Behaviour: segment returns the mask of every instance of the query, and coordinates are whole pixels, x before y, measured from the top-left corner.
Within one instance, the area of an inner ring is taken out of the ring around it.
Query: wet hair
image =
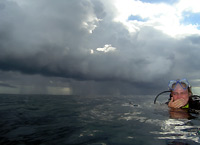
[[[189,86],[188,89],[188,94],[189,92],[192,96],[193,95],[191,86]]]

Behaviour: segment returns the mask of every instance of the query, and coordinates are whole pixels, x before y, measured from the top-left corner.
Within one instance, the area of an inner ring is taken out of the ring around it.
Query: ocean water
[[[64,96],[54,95],[0,95],[0,144],[3,145],[195,145],[200,143],[200,121],[199,114],[193,113],[189,113],[184,110],[170,110],[163,102],[167,100],[166,97],[159,98],[157,104],[153,104],[155,96],[151,95],[139,96],[141,95],[117,96],[72,96],[68,95]]]

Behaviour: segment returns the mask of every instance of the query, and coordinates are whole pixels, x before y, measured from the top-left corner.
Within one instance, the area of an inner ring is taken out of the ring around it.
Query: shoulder
[[[193,95],[189,97],[189,100],[192,101],[200,101],[200,96],[198,95]]]
[[[191,97],[190,95],[189,102],[189,108],[194,109],[200,110],[200,96],[196,95],[192,95]]]

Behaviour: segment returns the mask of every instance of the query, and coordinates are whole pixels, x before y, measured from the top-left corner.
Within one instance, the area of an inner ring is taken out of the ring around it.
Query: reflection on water
[[[199,140],[199,137],[197,136],[198,134],[199,126],[195,126],[191,125],[189,120],[181,120],[169,119],[165,121],[164,121],[162,126],[161,127],[162,131],[157,133],[163,136],[157,137],[160,139],[190,139],[196,142],[200,141]]]
[[[191,145],[200,143],[200,122],[198,114],[190,113],[182,109],[169,109],[166,104],[153,105],[153,100],[154,96],[99,96],[47,96],[8,96],[0,95],[0,144],[10,145],[13,144],[39,144],[43,145],[50,144],[61,144],[86,145],[90,144],[97,145],[135,145],[133,144],[140,145]]]
[[[191,114],[188,110],[188,109],[173,108],[169,108],[169,113],[171,118],[178,119],[192,119],[197,118]]]
[[[164,120],[161,126],[161,131],[157,132],[151,132],[159,135],[158,139],[169,139],[174,141],[170,142],[170,145],[183,145],[188,144],[188,145],[190,144],[179,141],[177,140],[189,140],[193,141],[197,143],[200,143],[199,134],[200,136],[200,127],[198,122],[198,125],[195,125],[195,121],[194,119],[194,123],[192,119],[198,118],[194,115],[188,112],[188,109],[174,109],[170,108],[169,111],[169,116],[170,118],[166,120]]]
[[[169,145],[188,145],[193,144],[200,143],[200,131],[199,114],[194,114],[190,113],[187,109],[172,109],[167,107],[167,105],[163,104],[160,106],[154,106],[154,112],[151,112],[151,110],[146,114],[145,115],[144,110],[134,109],[134,111],[126,113],[125,113],[118,119],[131,120],[136,120],[143,123],[158,126],[160,127],[160,131],[150,131],[151,133],[156,135],[156,137],[155,138],[163,140],[167,140],[168,144]],[[185,142],[187,141],[192,141],[192,143]],[[148,106],[151,107],[146,109],[149,109],[153,106]],[[148,113],[152,115],[148,116]],[[122,105],[125,106],[125,104]]]
[[[117,110],[114,105],[109,103],[102,105],[98,105],[89,112],[90,119],[96,119],[100,121],[109,121],[113,123],[113,125],[115,121],[127,121],[126,125],[133,121],[137,121],[148,127],[149,133],[153,134],[154,138],[161,140],[166,140],[168,145],[190,145],[200,143],[200,130],[199,115],[191,113],[186,109],[170,109],[166,104],[158,105],[157,106],[150,103],[143,102],[138,104],[131,102],[122,102],[120,106],[119,105]],[[136,140],[136,135],[135,134],[131,135],[127,135],[126,138],[132,140]],[[98,130],[88,132],[88,136],[92,136],[95,132],[103,132]],[[146,128],[141,128],[142,129],[137,132],[139,135],[141,131],[143,135]],[[156,131],[152,128],[156,127]],[[114,127],[121,127],[120,125]],[[86,134],[87,131],[82,134]],[[143,133],[141,130],[143,129]],[[131,127],[130,130],[131,133]],[[121,103],[117,104],[118,105]]]

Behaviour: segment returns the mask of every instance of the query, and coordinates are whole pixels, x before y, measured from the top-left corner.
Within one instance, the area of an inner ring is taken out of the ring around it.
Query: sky
[[[199,65],[200,59],[200,11],[199,7],[200,1],[196,0],[170,0],[168,1],[160,0],[79,0],[0,0],[0,93],[23,94],[48,94],[71,95],[132,95],[137,94],[144,95],[148,94],[155,95],[162,91],[167,90],[169,80],[181,78],[187,78],[193,88],[193,93],[200,94],[200,69]]]

